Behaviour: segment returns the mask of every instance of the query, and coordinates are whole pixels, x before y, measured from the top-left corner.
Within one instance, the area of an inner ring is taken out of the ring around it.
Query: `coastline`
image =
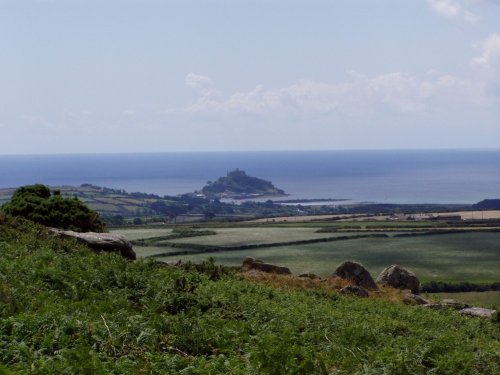
[[[370,202],[408,204],[432,203],[449,204],[472,204],[487,198],[498,198],[500,182],[500,150],[459,151],[461,150],[420,151],[383,151],[265,152],[259,152],[158,154],[54,155],[11,157],[0,157],[0,180],[2,186],[15,187],[37,183],[53,186],[77,186],[86,183],[133,192],[173,196],[197,190],[213,177],[222,175],[236,166],[246,170],[250,174],[272,182],[290,194],[287,199],[325,199],[333,197],[349,198],[356,202]],[[265,196],[257,199],[279,200],[279,197]]]

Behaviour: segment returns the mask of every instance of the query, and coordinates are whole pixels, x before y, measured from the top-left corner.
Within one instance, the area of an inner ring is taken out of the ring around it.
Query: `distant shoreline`
[[[165,154],[85,155],[0,157],[0,178],[2,186],[16,187],[36,183],[54,186],[68,185],[77,186],[86,183],[134,192],[174,196],[199,189],[208,181],[238,167],[252,175],[270,181],[291,195],[287,197],[267,197],[273,200],[304,199],[351,198],[354,202],[369,202],[412,204],[431,202],[443,204],[473,204],[483,199],[497,197],[500,184],[500,151],[421,151],[417,152],[403,151],[297,152],[197,153]]]
[[[270,193],[272,194],[243,194],[227,195],[223,195],[219,198],[221,201],[232,200],[249,200],[262,199],[280,197],[285,197],[290,195],[288,194],[280,194],[278,193],[274,194]],[[209,198],[211,197],[206,197]]]
[[[280,204],[299,204],[303,203],[328,202],[351,201],[353,199],[343,198],[336,199],[332,198],[312,198],[308,199],[297,199],[283,200],[273,201],[273,203]]]

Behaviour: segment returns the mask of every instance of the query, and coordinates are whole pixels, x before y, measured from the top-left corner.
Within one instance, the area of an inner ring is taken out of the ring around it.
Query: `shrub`
[[[20,187],[16,190],[13,195],[10,202],[2,206],[1,209],[4,213],[18,217],[22,217],[43,225],[65,229],[69,229],[81,232],[92,231],[102,232],[105,228],[105,224],[96,212],[90,209],[76,197],[72,198],[64,198],[57,190],[52,196],[49,187],[39,184]]]

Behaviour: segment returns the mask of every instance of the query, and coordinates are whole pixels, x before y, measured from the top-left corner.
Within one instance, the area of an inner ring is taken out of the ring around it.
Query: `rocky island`
[[[196,195],[203,196],[208,198],[217,199],[225,198],[234,199],[243,199],[269,197],[286,196],[287,194],[282,190],[275,187],[271,182],[255,177],[248,176],[245,171],[238,169],[227,173],[226,177],[221,177],[215,181],[208,181],[206,185],[202,188],[201,192],[195,192]]]

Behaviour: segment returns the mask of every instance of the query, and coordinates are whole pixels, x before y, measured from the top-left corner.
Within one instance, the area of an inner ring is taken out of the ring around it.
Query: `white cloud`
[[[460,1],[456,0],[427,0],[428,6],[435,12],[440,15],[450,18],[461,19],[465,21],[470,23],[474,23],[479,20],[479,16],[475,14],[466,8]]]
[[[481,49],[481,55],[473,59],[473,62],[476,64],[491,68],[500,67],[500,34],[494,33],[487,38],[481,42],[477,44]]]
[[[184,109],[186,112],[203,115],[233,115],[278,116],[317,115],[338,114],[357,117],[368,116],[375,113],[389,112],[402,114],[421,113],[435,105],[435,98],[443,97],[478,94],[479,87],[473,83],[460,80],[453,76],[445,75],[421,78],[401,72],[396,72],[372,77],[350,73],[347,81],[333,84],[308,80],[301,80],[291,85],[280,88],[266,88],[262,85],[258,85],[252,90],[245,92],[236,92],[225,97],[218,97],[203,95],[193,104]]]
[[[198,91],[206,101],[210,98],[215,97],[219,95],[219,91],[213,88],[213,80],[209,77],[191,72],[185,76],[185,82],[186,86]]]
[[[273,113],[283,113],[287,112],[294,113],[301,112],[308,113],[313,112],[317,113],[333,111],[338,107],[342,94],[350,91],[350,84],[345,85],[330,85],[323,83],[306,80],[302,80],[290,86],[276,89],[267,89],[262,85],[258,85],[253,90],[245,92],[237,92],[232,94],[226,99],[218,100],[211,98],[203,97],[194,104],[189,107],[189,111],[199,113],[203,112],[214,113],[238,114],[249,115],[261,115]]]
[[[461,11],[461,6],[458,2],[450,0],[427,0],[428,5],[437,13],[449,17],[455,17],[459,15]]]
[[[201,75],[191,72],[186,75],[185,80],[185,84],[189,87],[196,89],[206,88],[207,87],[211,87],[213,84],[212,80],[207,76]]]

